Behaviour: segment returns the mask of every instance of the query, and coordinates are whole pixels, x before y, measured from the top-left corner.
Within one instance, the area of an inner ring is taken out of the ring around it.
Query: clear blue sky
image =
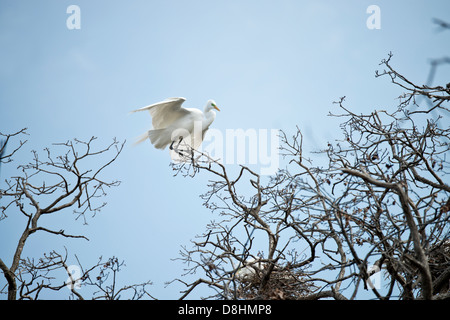
[[[106,146],[114,137],[127,143],[120,158],[106,173],[106,178],[122,180],[122,184],[108,193],[106,208],[85,226],[74,220],[70,210],[53,222],[60,228],[86,235],[90,240],[55,241],[54,237],[37,237],[30,239],[23,254],[33,256],[67,245],[71,260],[76,253],[85,266],[95,263],[98,256],[117,256],[127,262],[121,274],[125,283],[136,283],[150,279],[156,284],[149,290],[157,298],[178,298],[178,286],[164,287],[164,282],[180,276],[184,266],[169,259],[177,257],[181,245],[187,245],[212,217],[198,196],[206,191],[207,178],[186,179],[172,176],[168,153],[153,149],[148,142],[133,148],[133,139],[151,127],[149,114],[127,114],[131,110],[174,96],[187,97],[186,106],[203,108],[208,99],[214,99],[221,109],[212,127],[224,132],[228,129],[282,129],[289,133],[298,125],[304,133],[308,150],[320,149],[340,134],[338,122],[325,116],[337,107],[331,103],[346,95],[348,107],[357,112],[380,108],[394,107],[401,92],[385,78],[375,79],[374,75],[379,63],[391,50],[394,54],[392,64],[407,77],[418,83],[426,82],[430,59],[448,56],[450,47],[448,31],[440,33],[432,18],[450,21],[450,1],[202,1],[26,1],[0,0],[0,132],[11,133],[27,126],[29,135],[26,147],[17,155],[15,164],[31,160],[31,148],[40,151],[53,143],[75,138],[84,140],[96,135],[98,147]],[[0,223],[0,256],[10,264],[13,248],[23,227],[23,220],[12,217]],[[70,30],[66,27],[67,7],[74,4],[81,8],[81,30]],[[381,30],[367,29],[367,6],[377,4],[381,10]],[[436,83],[447,84],[450,69],[448,65],[437,72]],[[3,166],[1,173],[3,179],[15,166]]]

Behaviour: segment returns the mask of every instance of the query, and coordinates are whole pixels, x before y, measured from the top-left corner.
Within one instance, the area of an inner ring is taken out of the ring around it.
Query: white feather
[[[208,100],[203,112],[197,109],[189,108],[183,108],[182,104],[187,99],[181,97],[177,98],[169,98],[163,101],[149,105],[145,107],[132,111],[132,113],[143,111],[149,111],[152,118],[152,129],[137,138],[135,144],[139,144],[149,138],[154,147],[158,149],[164,149],[168,144],[176,143],[180,144],[180,140],[182,140],[184,148],[190,147],[196,149],[200,146],[205,133],[214,120],[216,115],[213,109],[219,110],[213,100]],[[171,152],[172,158],[178,152]]]

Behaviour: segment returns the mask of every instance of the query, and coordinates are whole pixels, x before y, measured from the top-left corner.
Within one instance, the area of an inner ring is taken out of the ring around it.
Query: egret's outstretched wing
[[[142,108],[132,111],[133,112],[145,111],[149,111],[152,118],[152,124],[154,129],[162,129],[167,127],[177,120],[189,113],[189,111],[181,107],[181,106],[186,99],[181,97],[176,98],[169,98],[165,100]]]

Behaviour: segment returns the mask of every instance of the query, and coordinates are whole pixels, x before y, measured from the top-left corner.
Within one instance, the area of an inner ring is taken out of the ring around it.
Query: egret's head
[[[217,106],[214,100],[208,100],[205,110],[205,111],[209,111],[215,109],[218,111],[220,111],[220,110]]]

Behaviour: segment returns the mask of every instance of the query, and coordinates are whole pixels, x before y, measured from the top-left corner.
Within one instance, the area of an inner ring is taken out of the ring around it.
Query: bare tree
[[[25,219],[25,227],[16,245],[11,265],[7,266],[4,261],[5,257],[0,257],[0,266],[7,284],[0,289],[0,293],[7,293],[8,299],[38,299],[44,290],[58,291],[68,286],[74,298],[83,299],[82,295],[76,290],[78,285],[90,286],[98,289],[91,298],[116,299],[125,291],[134,290],[133,298],[140,298],[147,294],[146,287],[150,282],[116,289],[116,275],[123,264],[116,257],[105,261],[101,259],[91,268],[85,269],[75,278],[67,263],[67,251],[63,254],[53,250],[38,259],[23,257],[23,250],[31,235],[37,233],[46,233],[59,237],[88,240],[85,236],[73,234],[64,230],[55,230],[45,226],[42,218],[58,214],[62,211],[72,208],[76,219],[82,219],[86,224],[88,212],[94,217],[107,203],[100,201],[106,194],[106,189],[119,186],[120,181],[107,181],[102,178],[103,171],[115,161],[121,152],[125,143],[115,140],[103,149],[97,149],[94,144],[96,138],[92,137],[88,142],[76,140],[53,144],[53,148],[62,150],[56,157],[53,150],[46,148],[43,155],[36,151],[32,151],[33,159],[27,164],[18,165],[17,175],[3,180],[0,192],[1,205],[0,221],[7,219],[10,214],[22,214]],[[7,163],[12,161],[12,156],[27,142],[19,141],[15,146],[12,140],[27,134],[25,129],[13,134],[1,134],[12,150],[8,155],[3,148],[1,162]],[[71,281],[68,282],[55,280],[55,273],[62,271]],[[99,271],[98,277],[93,278],[93,273]]]
[[[417,85],[391,67],[391,55],[381,63],[383,69],[375,74],[379,77],[387,77],[404,91],[395,110],[379,110],[366,114],[356,114],[346,107],[342,98],[336,103],[342,113],[329,115],[342,118],[343,139],[331,143],[321,152],[328,160],[326,166],[317,166],[303,154],[303,139],[300,129],[291,138],[281,131],[281,152],[288,164],[275,175],[266,179],[245,166],[234,172],[206,154],[195,151],[181,163],[174,165],[175,175],[194,176],[203,171],[213,175],[208,192],[203,195],[204,205],[217,215],[204,232],[192,242],[192,247],[184,246],[179,256],[187,265],[185,275],[203,274],[193,282],[187,282],[179,278],[174,280],[187,286],[180,299],[186,298],[197,286],[206,285],[214,290],[209,298],[222,299],[358,299],[364,291],[371,292],[376,299],[448,299],[450,275],[450,242],[449,237],[450,187],[448,183],[449,167],[450,129],[439,120],[449,117],[450,84],[439,86]],[[432,104],[428,109],[417,105],[418,97],[430,100]]]

